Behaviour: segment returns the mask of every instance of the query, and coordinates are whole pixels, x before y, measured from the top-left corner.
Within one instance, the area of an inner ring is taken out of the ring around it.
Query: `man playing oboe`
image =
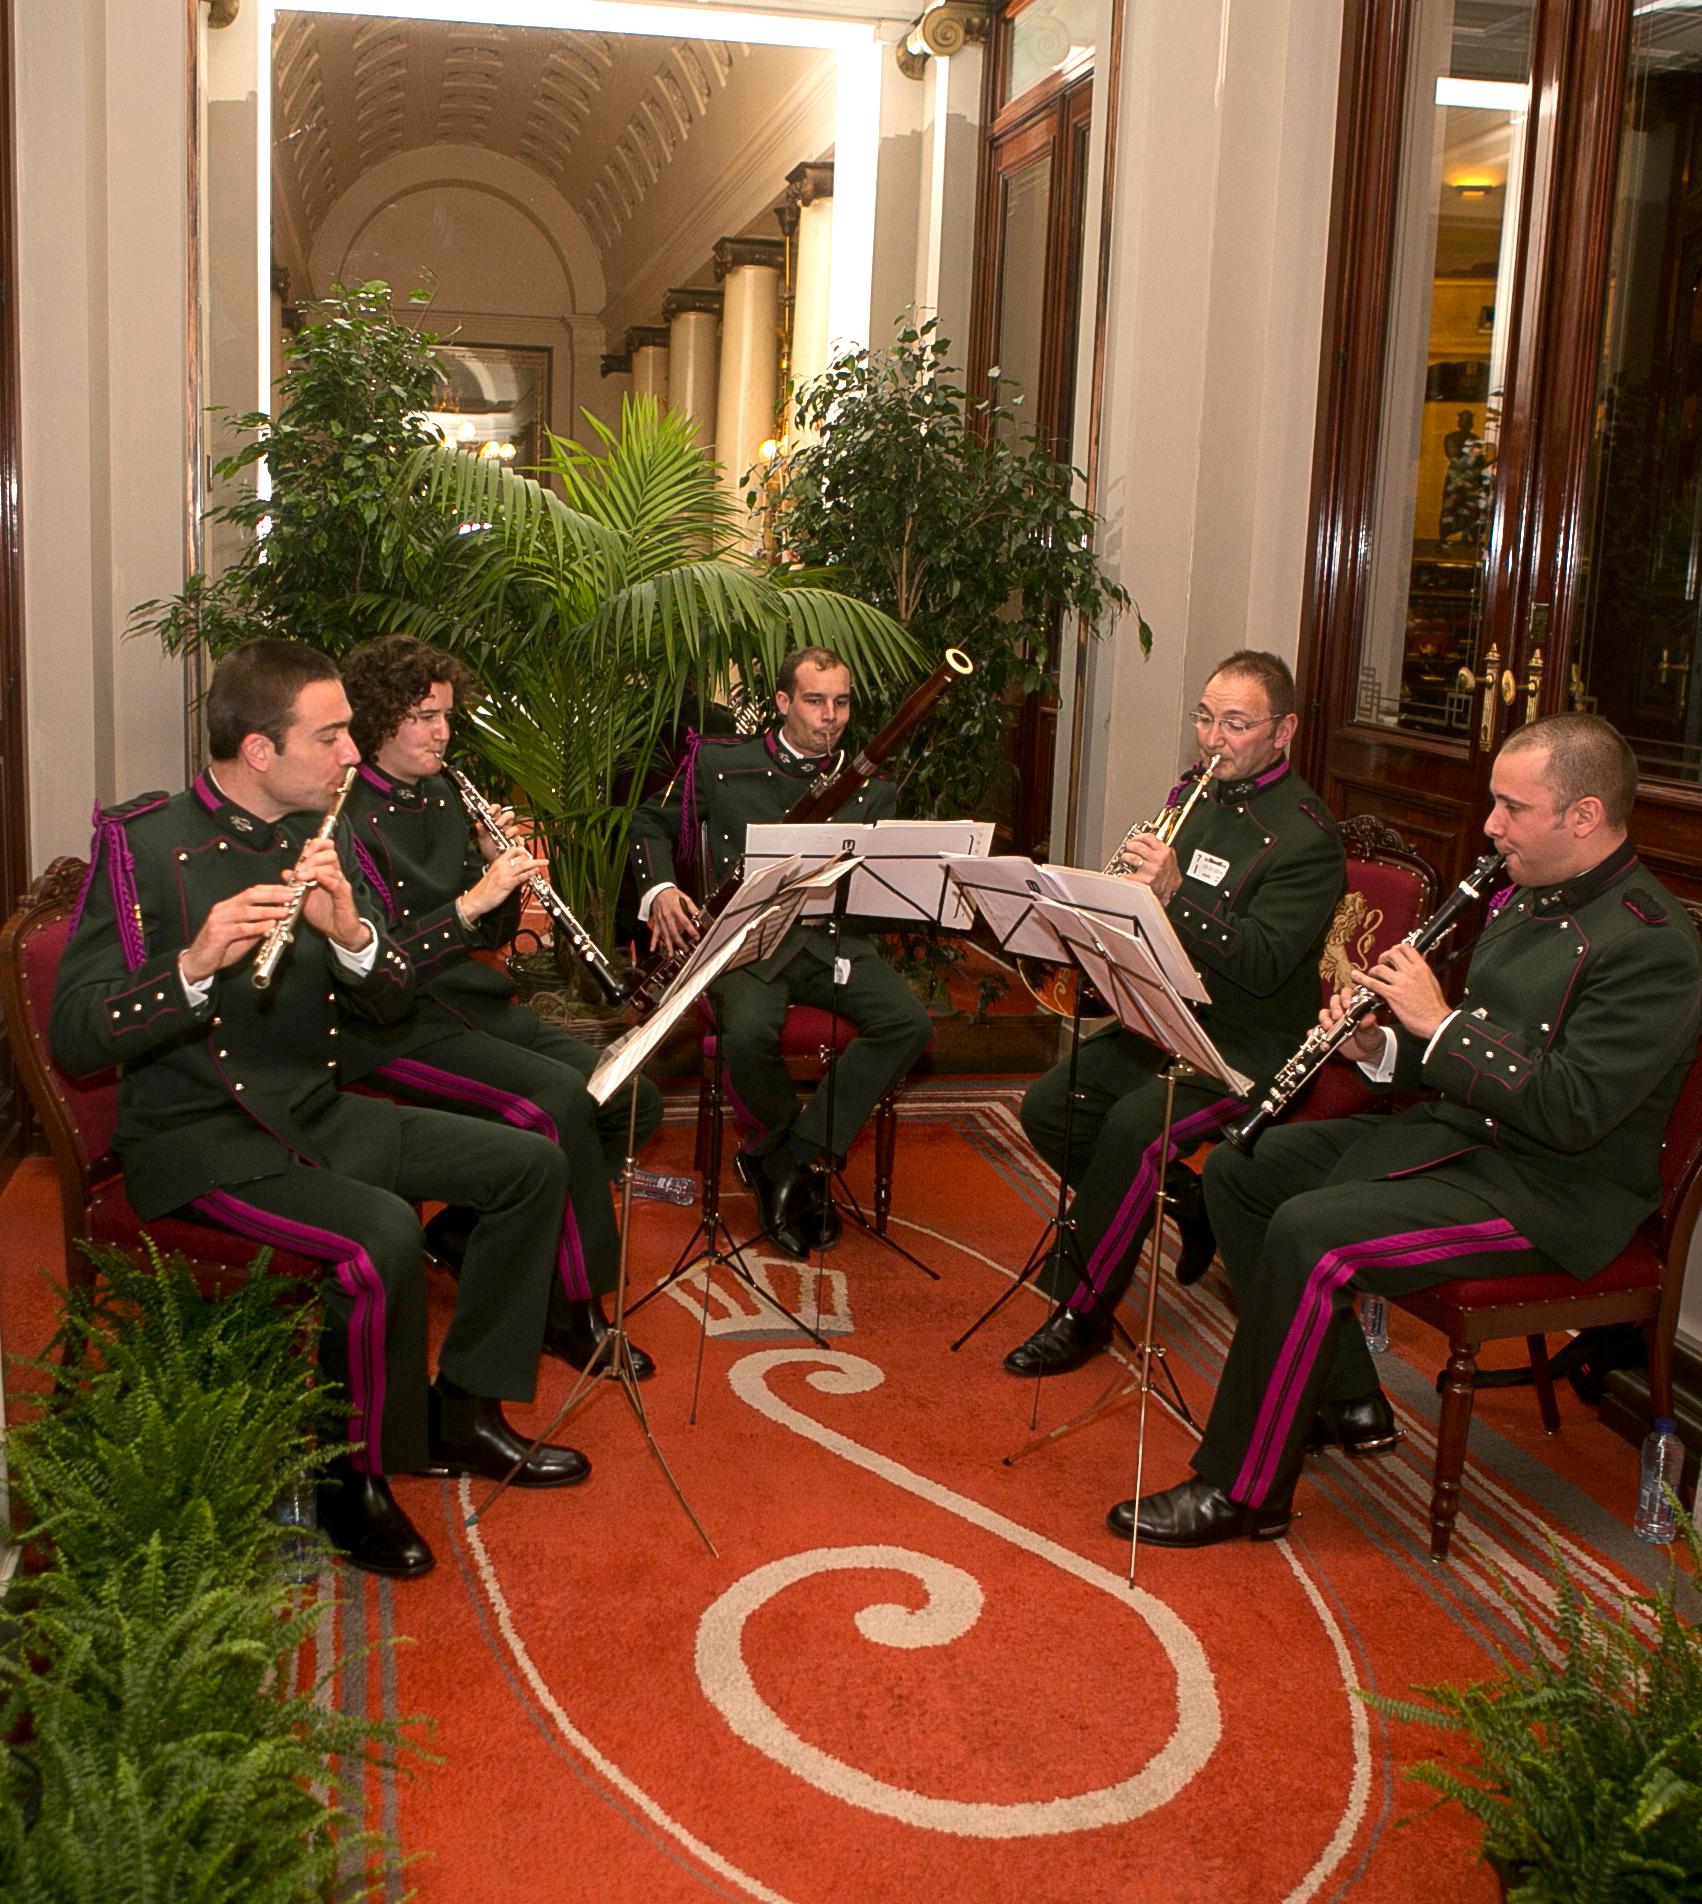
[[[852,931],[835,941],[821,925],[800,921],[768,956],[722,977],[711,990],[730,1091],[746,1139],[737,1161],[773,1242],[796,1259],[838,1239],[838,1213],[821,1197],[812,1163],[825,1156],[840,1160],[883,1094],[910,1069],[927,1045],[931,1028],[924,1008],[866,933]],[[774,697],[779,723],[758,737],[704,737],[694,743],[665,794],[637,810],[633,827],[632,864],[653,945],[672,951],[697,938],[696,908],[678,882],[694,866],[711,891],[743,856],[747,825],[781,821],[819,773],[837,771],[853,698],[850,670],[831,650],[809,647],[785,657]],[[780,1054],[785,1011],[795,1002],[840,1012],[858,1031],[838,1062],[829,1126],[827,1091],[821,1087],[803,1108]],[[891,778],[878,774],[859,787],[839,809],[847,821],[863,823],[893,816],[897,797]]]
[[[186,794],[150,794],[99,814],[88,879],[59,969],[50,1027],[55,1060],[73,1075],[122,1066],[116,1144],[130,1201],[144,1222],[177,1212],[326,1263],[320,1366],[347,1394],[354,1455],[335,1460],[320,1499],[321,1524],[352,1564],[380,1574],[412,1578],[433,1566],[432,1552],[390,1490],[387,1476],[424,1469],[502,1477],[520,1457],[519,1485],[552,1488],[584,1479],[589,1463],[574,1449],[527,1446],[505,1421],[499,1400],[532,1397],[568,1176],[561,1151],[538,1135],[338,1091],[338,1058],[353,1015],[390,1023],[409,1011],[414,974],[371,906],[350,851],[346,817],[332,837],[317,833],[356,754],[336,665],[293,641],[255,640],[220,659],[205,702],[211,763]],[[452,1320],[427,1387],[427,1301],[414,1199],[444,1195],[475,1212]],[[301,917],[267,987],[255,986],[253,954],[298,903]]]
[[[364,757],[348,805],[355,853],[418,980],[415,1010],[399,1024],[350,1027],[341,1054],[345,1079],[373,1078],[387,1089],[423,1102],[540,1131],[561,1147],[568,1162],[570,1187],[560,1250],[561,1286],[552,1303],[544,1349],[583,1369],[608,1328],[603,1302],[619,1274],[619,1244],[608,1182],[625,1158],[630,1107],[628,1091],[600,1107],[585,1088],[599,1053],[516,1000],[511,979],[473,954],[508,942],[519,924],[522,888],[540,866],[523,844],[501,849],[484,828],[475,826],[442,769],[458,697],[468,699],[472,680],[456,657],[405,635],[370,642],[349,659],[343,677],[352,708],[351,732]],[[427,1228],[427,1243],[452,1267],[459,1263],[471,1218],[452,1202]],[[661,1093],[641,1074],[635,1139],[641,1145],[661,1122]],[[653,1359],[634,1345],[633,1362],[639,1380],[653,1373]]]
[[[1376,1080],[1434,1095],[1398,1114],[1268,1128],[1248,1153],[1220,1144],[1206,1166],[1206,1201],[1237,1300],[1237,1325],[1191,1479],[1138,1503],[1140,1539],[1179,1548],[1283,1534],[1308,1437],[1339,1440],[1353,1454],[1392,1446],[1394,1423],[1351,1308],[1356,1291],[1395,1297],[1464,1274],[1597,1273],[1659,1203],[1662,1135],[1696,1047],[1702,951],[1686,911],[1641,864],[1626,833],[1637,786],[1635,756],[1600,717],[1566,712],[1524,726],[1505,743],[1491,771],[1492,810],[1484,829],[1514,884],[1475,945],[1460,1007],[1451,1008],[1433,971],[1410,945],[1392,946],[1362,980],[1383,1002],[1382,1022],[1362,1021],[1342,1049]],[[1127,1535],[1136,1502],[1111,1509],[1112,1530]]]

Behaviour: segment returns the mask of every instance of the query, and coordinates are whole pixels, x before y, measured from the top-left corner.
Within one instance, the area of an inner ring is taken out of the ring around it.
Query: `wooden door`
[[[1451,879],[1480,852],[1489,763],[1507,732],[1536,713],[1585,706],[1611,717],[1637,750],[1644,774],[1635,831],[1646,857],[1682,891],[1702,894],[1702,643],[1694,637],[1702,586],[1702,15],[1617,0],[1361,0],[1350,9],[1344,68],[1322,408],[1315,473],[1313,565],[1301,670],[1308,713],[1301,759],[1339,813],[1370,811],[1393,822]]]

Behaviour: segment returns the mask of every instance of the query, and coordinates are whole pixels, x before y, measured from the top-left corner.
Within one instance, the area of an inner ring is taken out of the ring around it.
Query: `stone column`
[[[670,289],[663,298],[662,311],[669,333],[669,381],[671,406],[696,423],[696,442],[708,454],[715,453],[719,359],[719,336],[724,294],[719,290],[692,287]]]
[[[787,197],[800,209],[796,240],[791,359],[791,379],[794,389],[800,388],[827,368],[830,344],[829,329],[833,204],[833,164],[807,162],[794,168],[787,178]]]
[[[746,473],[759,459],[760,446],[777,428],[779,339],[778,326],[783,246],[779,239],[724,237],[713,247],[716,273],[724,288],[715,442],[727,492],[742,505]]]
[[[625,332],[625,350],[631,361],[632,392],[636,396],[654,396],[665,406],[669,399],[670,372],[669,355],[669,331],[663,326],[631,326]]]

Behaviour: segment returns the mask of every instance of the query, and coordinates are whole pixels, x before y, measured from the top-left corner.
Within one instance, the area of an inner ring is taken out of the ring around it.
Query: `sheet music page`
[[[1210,1003],[1208,990],[1177,937],[1164,908],[1150,888],[1134,880],[1081,869],[1051,866],[1043,870],[1055,881],[1060,892],[1082,911],[1126,930],[1137,928],[1147,941],[1172,987],[1183,997],[1198,1003]]]
[[[1053,926],[1035,909],[1039,899],[1062,900],[1065,896],[1046,870],[1024,856],[1004,855],[984,860],[949,858],[945,861],[947,873],[985,921],[1003,950],[1015,956],[1055,961],[1068,956]]]
[[[984,858],[992,841],[992,823],[968,821],[903,820],[848,823],[830,821],[817,824],[753,823],[747,827],[746,868],[765,868],[776,855],[790,855],[808,861],[828,852],[853,851],[862,862],[846,895],[846,911],[855,916],[893,920],[916,925],[933,924],[947,930],[967,930],[974,917],[944,872],[944,856]],[[831,897],[811,898],[804,908],[806,918],[826,916],[834,910]]]

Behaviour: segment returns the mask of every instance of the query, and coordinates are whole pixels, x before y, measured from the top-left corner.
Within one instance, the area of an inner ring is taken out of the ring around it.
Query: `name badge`
[[[1187,868],[1187,876],[1213,888],[1220,885],[1230,869],[1230,861],[1196,848]]]
[[[833,971],[833,985],[838,986],[844,986],[849,984],[851,975],[851,962],[847,957],[835,957]]]

